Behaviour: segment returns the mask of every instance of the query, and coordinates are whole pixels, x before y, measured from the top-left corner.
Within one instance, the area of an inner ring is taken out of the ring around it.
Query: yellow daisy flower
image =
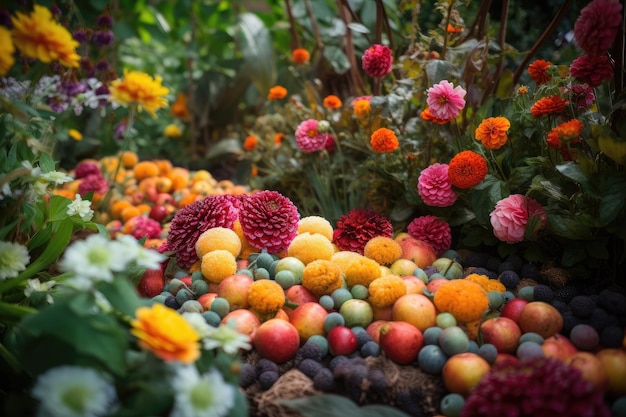
[[[27,57],[34,58],[46,63],[58,60],[61,64],[67,67],[79,67],[80,56],[75,52],[80,43],[73,39],[71,33],[54,19],[50,10],[42,6],[35,5],[33,11],[29,14],[17,12],[15,17],[11,18],[13,25],[13,40],[16,47]]]
[[[176,125],[174,124],[170,124],[165,128],[164,133],[164,135],[170,138],[177,138],[181,136],[182,136],[182,132],[180,128]]]
[[[5,28],[0,26],[0,76],[4,76],[10,69],[14,63],[14,59],[13,55],[15,51],[10,31]]]
[[[75,129],[69,129],[68,132],[69,137],[76,141],[81,141],[83,138],[82,134],[77,130]]]
[[[153,78],[148,74],[138,71],[132,71],[124,70],[124,78],[112,81],[109,88],[111,96],[111,100],[123,106],[131,105],[137,107],[139,111],[145,109],[152,117],[156,117],[155,111],[166,106],[168,102],[164,96],[169,93],[169,89],[161,85],[163,79],[157,76]]]

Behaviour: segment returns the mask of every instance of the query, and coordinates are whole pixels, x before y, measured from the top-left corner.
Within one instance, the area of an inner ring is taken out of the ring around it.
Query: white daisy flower
[[[70,176],[65,173],[52,170],[54,171],[47,172],[41,175],[41,178],[50,183],[53,183],[57,185],[60,185],[67,182],[73,181],[74,178]]]
[[[170,417],[219,417],[227,415],[230,409],[234,406],[235,398],[235,388],[231,385],[225,382],[220,372],[214,369],[202,375],[199,374],[195,366],[181,366],[176,372],[173,378],[172,385],[175,391],[175,402]]]
[[[30,256],[28,250],[25,246],[12,242],[0,241],[0,282],[8,278],[14,278],[18,276],[20,272],[26,269],[26,265],[30,262]]]
[[[208,324],[205,318],[200,313],[194,312],[184,312],[182,315],[183,317],[202,338],[204,338],[210,335],[214,328]]]
[[[40,179],[33,182],[32,186],[35,193],[35,195],[40,196],[47,194],[48,190],[49,183],[41,179]]]
[[[40,401],[38,412],[38,416],[63,417],[95,417],[107,415],[111,412],[111,406],[116,402],[116,394],[114,386],[95,370],[90,368],[75,366],[61,366],[51,369],[39,376],[32,392],[32,396]]]
[[[147,269],[160,269],[161,267],[160,263],[166,259],[166,256],[155,250],[143,247],[132,235],[125,234],[117,238],[116,241],[124,246],[127,250],[131,259],[140,267],[143,267]]]
[[[66,281],[70,285],[80,289],[88,289],[92,287],[94,282],[103,281],[111,282],[113,279],[113,272],[119,272],[125,270],[130,260],[128,252],[124,245],[110,240],[104,236],[99,234],[92,234],[85,239],[76,241],[67,248],[63,257],[59,263],[60,269],[64,272],[69,272],[74,276]]]
[[[238,332],[229,322],[216,327],[209,326],[209,333],[202,338],[204,349],[209,350],[220,348],[226,353],[230,355],[236,355],[241,349],[250,350],[252,347],[250,343],[250,336]]]
[[[33,166],[30,161],[25,160],[21,162],[22,166],[30,170],[30,176],[35,179],[39,178],[42,174],[41,169],[40,167],[33,167]]]
[[[56,280],[51,280],[41,283],[37,277],[36,279],[28,279],[27,284],[24,290],[24,295],[27,297],[31,297],[32,294],[37,293],[46,293],[45,299],[48,304],[53,304],[54,301],[51,294],[47,293],[56,285]]]
[[[68,205],[67,210],[67,215],[72,216],[78,214],[83,221],[89,221],[93,218],[94,212],[91,208],[91,201],[87,200],[82,200],[81,195],[77,193],[74,200]]]

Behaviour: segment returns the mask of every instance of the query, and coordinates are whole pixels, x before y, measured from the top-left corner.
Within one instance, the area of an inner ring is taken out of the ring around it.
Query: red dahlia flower
[[[605,54],[609,49],[617,34],[622,18],[622,6],[619,1],[611,0],[592,0],[582,11],[575,23],[574,28],[574,35],[577,43],[586,54],[594,56],[600,56]]]
[[[378,78],[379,77],[383,77],[392,71],[392,64],[393,58],[391,49],[386,46],[378,44],[374,44],[364,52],[362,59],[362,67],[366,74],[372,77]]]
[[[337,222],[337,226],[333,234],[333,241],[341,251],[352,251],[363,254],[366,243],[372,238],[378,236],[392,237],[393,233],[393,228],[391,222],[377,212],[371,209],[362,209],[358,208],[352,210],[346,215],[341,216]]]
[[[432,215],[425,215],[412,220],[407,227],[407,231],[412,237],[425,242],[431,245],[437,254],[437,256],[441,256],[446,250],[450,249],[452,240],[451,229],[448,223]]]

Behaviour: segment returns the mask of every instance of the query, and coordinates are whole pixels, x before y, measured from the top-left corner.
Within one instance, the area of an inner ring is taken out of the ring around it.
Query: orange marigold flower
[[[324,98],[323,103],[324,107],[335,110],[341,108],[342,104],[342,102],[340,98],[335,95],[329,95]]]
[[[274,135],[274,144],[278,146],[280,146],[284,137],[284,133],[280,132],[279,132]]]
[[[139,347],[151,351],[158,357],[165,361],[179,361],[183,363],[193,363],[200,355],[199,335],[194,329],[178,312],[159,303],[155,303],[150,307],[141,307],[136,310],[136,319],[131,322],[131,333],[138,338]]]
[[[576,143],[584,128],[584,124],[577,119],[572,119],[572,120],[562,123],[554,127],[548,134],[548,146],[555,149],[560,149],[563,142],[571,141],[572,143]]]
[[[302,48],[297,48],[292,51],[292,61],[296,64],[303,64],[309,61],[310,59],[310,54],[306,49]]]
[[[18,12],[11,19],[13,26],[13,38],[14,44],[21,52],[26,57],[38,59],[46,64],[58,60],[63,66],[75,68],[79,67],[80,57],[76,52],[79,43],[74,39],[69,31],[55,20],[50,10],[40,5],[35,5],[33,11],[29,14]]]
[[[252,151],[256,146],[258,142],[258,140],[256,136],[249,135],[251,136],[246,137],[243,144],[243,148],[248,151]]]
[[[251,167],[250,177],[254,177],[258,175],[258,168],[257,166],[253,164]]]
[[[462,189],[472,188],[482,182],[488,171],[487,161],[483,156],[470,150],[466,150],[455,155],[451,160],[448,167],[448,179],[451,184]]]
[[[370,144],[375,152],[382,153],[386,153],[391,152],[397,149],[399,145],[398,139],[393,131],[389,129],[385,128],[378,128],[371,136]]]
[[[449,122],[454,119],[441,119],[436,117],[431,113],[429,108],[427,108],[420,113],[420,117],[424,120],[433,122],[437,124],[445,124],[449,123]]]
[[[518,94],[523,95],[528,94],[528,89],[527,87],[522,85],[522,86],[519,87],[517,91]]]
[[[123,106],[129,105],[136,106],[139,111],[144,110],[153,117],[157,117],[155,111],[167,105],[168,101],[164,96],[169,93],[169,89],[162,85],[162,78],[158,76],[154,78],[146,73],[138,71],[129,71],[125,69],[123,78],[112,81],[109,88],[111,96],[110,100],[118,103]]]
[[[270,100],[279,100],[285,98],[287,94],[287,89],[279,85],[278,85],[271,88],[270,89],[267,98]]]
[[[510,127],[510,121],[504,117],[501,116],[497,117],[491,117],[483,120],[476,130],[475,132],[476,140],[481,141],[487,149],[498,149],[504,145],[508,139],[508,135],[507,133]]]
[[[176,101],[171,105],[170,110],[171,114],[175,117],[179,119],[184,121],[188,121],[191,116],[188,108],[187,101],[188,101],[186,93],[179,92],[177,95]]]
[[[552,63],[548,61],[540,59],[538,59],[529,65],[528,70],[529,73],[536,83],[537,85],[541,85],[547,83],[551,78],[547,71],[552,65]]]
[[[369,100],[365,99],[361,99],[354,102],[354,114],[356,117],[361,119],[369,117],[369,116],[371,112],[371,105]]]
[[[471,281],[463,279],[456,279],[442,284],[435,292],[433,303],[439,312],[450,312],[458,321],[465,322],[469,322],[479,319],[489,306],[488,295],[481,285]]]
[[[557,95],[551,95],[553,96],[545,97],[540,99],[532,106],[530,110],[533,117],[538,118],[549,115],[557,115],[563,113],[565,109],[565,107],[569,102],[569,101]]]
[[[448,23],[447,28],[447,32],[450,33],[459,33],[463,31],[463,27],[462,26],[454,27],[452,24]]]

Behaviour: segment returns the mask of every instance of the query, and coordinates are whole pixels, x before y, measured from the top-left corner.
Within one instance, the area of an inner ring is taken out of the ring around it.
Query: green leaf
[[[425,70],[427,77],[428,81],[428,85],[436,84],[443,80],[446,80],[452,78],[457,78],[458,70],[457,66],[451,62],[444,60],[435,59],[431,60],[428,60],[425,66]]]
[[[626,175],[613,175],[608,180],[608,186],[603,192],[599,207],[600,213],[599,217],[601,225],[607,225],[617,218],[622,211],[626,203]]]
[[[580,167],[580,165],[572,162],[561,164],[562,165],[557,165],[556,168],[560,173],[581,186],[589,195],[595,198],[599,198],[600,197],[594,185],[590,182],[588,178]]]
[[[135,289],[125,277],[119,276],[111,282],[101,282],[96,285],[98,289],[106,298],[111,304],[113,308],[123,314],[131,317],[135,315],[135,310],[140,307],[148,305],[152,303],[150,300],[139,297]]]
[[[407,417],[408,415],[401,411],[388,406],[378,405],[372,405],[360,407],[357,404],[345,397],[333,394],[324,394],[314,396],[292,399],[287,399],[279,400],[279,403],[294,409],[306,417],[378,417],[382,416],[389,417]]]
[[[39,161],[39,165],[43,172],[45,173],[53,171],[56,169],[56,164],[55,162],[50,155],[46,153],[41,153]]]
[[[556,215],[548,213],[549,224],[553,232],[558,235],[569,239],[580,240],[588,240],[592,239],[592,235],[591,230],[587,226],[580,223],[577,219],[559,215]]]
[[[205,155],[206,160],[207,159],[222,158],[228,155],[236,153],[241,151],[241,145],[238,139],[232,138],[226,138],[220,140],[211,146],[207,151]]]
[[[68,198],[63,196],[57,195],[53,195],[50,200],[49,207],[49,216],[50,221],[57,221],[67,217],[67,207],[73,202]]]
[[[565,267],[570,267],[580,262],[583,262],[587,257],[585,249],[586,248],[575,245],[568,245],[564,248],[561,260],[561,264]]]
[[[249,77],[260,93],[264,95],[274,84],[277,76],[276,73],[274,51],[270,35],[264,23],[256,14],[250,13],[242,13],[239,17],[239,28],[237,40],[241,49],[244,60],[244,71]]]
[[[335,72],[340,75],[346,73],[351,67],[350,61],[347,56],[341,48],[332,45],[328,45],[328,46],[324,48],[323,53],[324,58],[329,62]]]

